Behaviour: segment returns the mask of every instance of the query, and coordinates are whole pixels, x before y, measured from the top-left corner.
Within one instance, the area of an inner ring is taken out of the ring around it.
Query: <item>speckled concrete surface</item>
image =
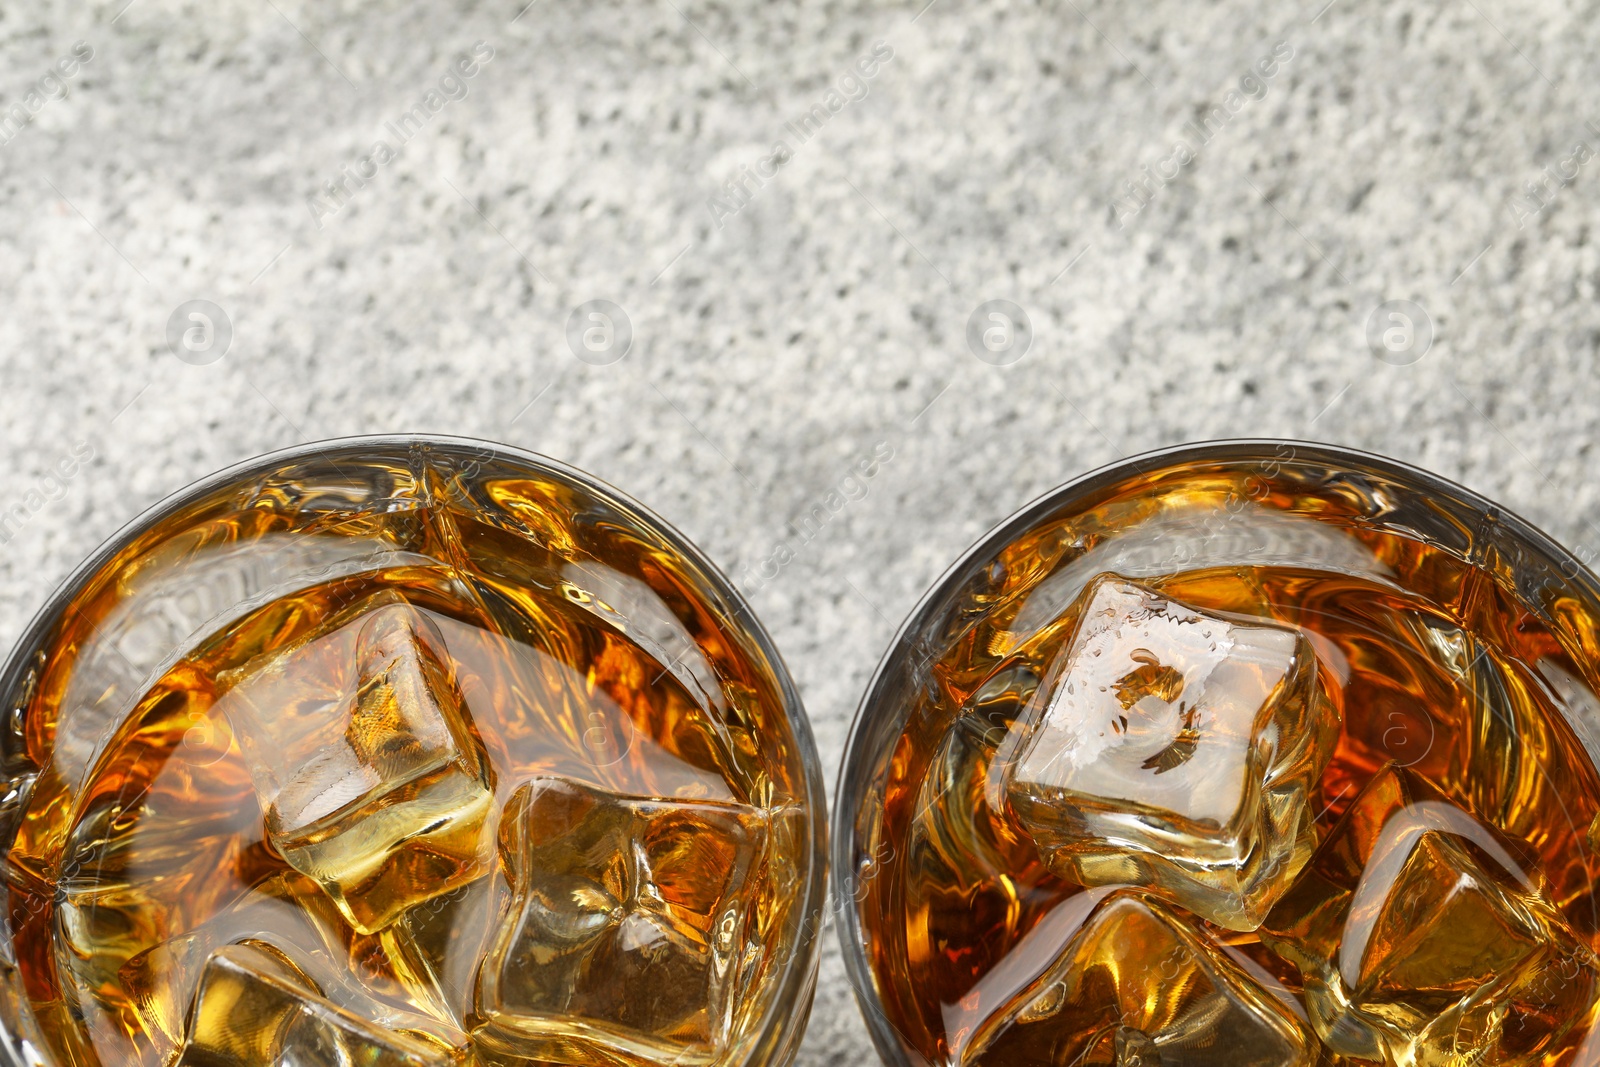
[[[831,775],[857,696],[895,626],[947,562],[1006,513],[1069,476],[1143,447],[1242,434],[1319,438],[1374,449],[1438,470],[1502,501],[1582,551],[1600,550],[1597,251],[1599,5],[1486,0],[1180,3],[896,3],[526,2],[19,0],[1,7],[0,115],[0,446],[8,513],[0,548],[0,636],[9,644],[60,576],[122,521],[171,490],[230,461],[309,438],[420,429],[497,438],[578,464],[643,500],[694,538],[745,587],[799,680]],[[802,1064],[869,1062],[872,1056],[831,940]],[[166,336],[174,310],[194,299],[220,306],[232,330],[226,353],[202,366],[176,358]],[[877,448],[893,453],[858,495],[766,580],[795,522]],[[1032,325],[1026,353],[968,349],[968,318],[986,300],[1013,301]],[[599,298],[621,307],[633,334],[625,356],[592,351],[567,340],[573,308]],[[1374,313],[1390,300],[1411,301],[1413,327]],[[69,478],[50,472],[75,452],[93,451]]]

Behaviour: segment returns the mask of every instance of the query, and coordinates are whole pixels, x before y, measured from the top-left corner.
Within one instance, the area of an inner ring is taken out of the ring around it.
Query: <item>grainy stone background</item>
[[[1599,4],[1518,0],[984,3],[977,0],[788,4],[702,0],[418,2],[396,0],[0,1],[0,106],[29,121],[0,125],[0,461],[8,513],[0,533],[0,636],[8,643],[71,565],[142,507],[225,463],[308,439],[382,431],[436,431],[496,438],[573,462],[638,497],[694,538],[744,586],[798,678],[831,776],[858,695],[900,618],[962,548],[1025,501],[1086,469],[1153,446],[1233,435],[1289,436],[1348,443],[1430,467],[1498,499],[1582,551],[1600,550],[1597,258]],[[831,939],[802,1064],[869,1062],[873,1058]],[[877,447],[893,456],[770,581],[756,575],[801,518]],[[620,306],[633,333],[627,353],[593,351],[567,341],[573,308],[599,298]],[[1018,304],[1032,328],[1026,352],[969,348],[968,318],[992,298]],[[191,299],[222,308],[232,339],[206,350],[175,358],[167,323]],[[403,143],[388,126],[421,102],[419,128]],[[1389,300],[1412,301],[1412,329],[1375,311]],[[67,78],[50,74],[81,43],[91,55]],[[50,469],[85,448],[94,458],[63,480]],[[472,78],[441,81],[481,41]],[[364,163],[383,139],[395,158]]]

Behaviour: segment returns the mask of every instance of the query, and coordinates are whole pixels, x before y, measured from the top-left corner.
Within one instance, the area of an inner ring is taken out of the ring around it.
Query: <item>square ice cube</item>
[[[367,934],[383,929],[408,907],[450,891],[482,875],[492,862],[493,791],[489,764],[467,720],[444,641],[426,614],[393,596],[373,600],[337,618],[306,641],[263,665],[249,664],[223,680],[232,685],[220,702],[244,751],[266,819],[267,839],[291,866],[319,882],[354,929]]]
[[[733,1012],[734,964],[742,947],[748,885],[765,837],[765,820],[755,808],[733,803],[673,801],[613,795],[565,779],[544,777],[521,784],[506,808],[499,843],[513,894],[509,918],[500,928],[479,972],[475,1040],[479,1056],[490,1063],[614,1061],[620,1054],[665,1064],[709,1064],[725,1046]]]
[[[960,1067],[1023,1064],[1216,1067],[1310,1067],[1316,1060],[1316,1045],[1286,991],[1270,989],[1271,979],[1263,973],[1253,975],[1245,964],[1179,912],[1153,897],[1134,890],[1098,891],[1063,906],[1088,912],[1040,975],[978,1025],[960,1057]]]
[[[288,962],[332,1005],[380,1028],[407,1031],[441,1047],[466,1052],[469,1037],[450,1014],[432,1011],[440,996],[432,989],[416,989],[404,965],[391,960],[392,935],[406,926],[404,919],[379,935],[357,935],[350,930],[321,889],[307,877],[286,870],[268,879],[196,928],[163,941],[132,957],[118,971],[118,983],[158,1062],[168,1063],[183,1041],[190,1011],[209,960],[222,947],[248,943]]]
[[[1301,970],[1311,1021],[1325,1044],[1337,1054],[1395,1064],[1505,1065],[1556,1062],[1577,1022],[1594,1016],[1600,997],[1600,961],[1576,937],[1543,893],[1541,873],[1530,851],[1445,798],[1420,775],[1390,763],[1368,783],[1260,930],[1262,941]]]
[[[1299,630],[1272,621],[1201,611],[1114,575],[1101,575],[1084,591],[1077,626],[1025,714],[1003,744],[996,761],[1005,798],[1053,871],[1084,885],[1138,884],[1150,887],[1196,913],[1229,929],[1252,930],[1304,864],[1316,842],[1308,800],[1338,738],[1338,714],[1321,689],[1312,645]]]
[[[320,997],[316,985],[283,956],[265,945],[245,943],[218,948],[206,961],[190,1017],[189,1033],[173,1067],[254,1067],[271,1064],[335,1067],[358,1064],[362,1067],[453,1067],[451,1053],[419,1038],[376,1026],[340,1009]]]

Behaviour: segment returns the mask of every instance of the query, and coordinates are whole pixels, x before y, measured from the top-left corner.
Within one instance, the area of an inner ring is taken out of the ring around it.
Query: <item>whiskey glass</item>
[[[1526,1064],[1591,1063],[1598,1055],[1600,876],[1600,584],[1578,556],[1505,509],[1439,476],[1378,456],[1320,443],[1242,440],[1185,445],[1125,459],[1071,481],[1020,509],[964,553],[912,610],[871,679],[851,729],[835,795],[833,875],[846,966],[880,1058],[895,1067],[1007,1063],[1285,1066],[1328,1062]]]
[[[825,885],[825,796],[812,735],[791,675],[738,591],[689,540],[637,503],[575,468],[504,445],[440,436],[396,435],[321,441],[252,459],[207,477],[151,507],[99,548],[62,583],[24,632],[1,672],[5,929],[0,935],[0,1062],[27,1067],[303,1062],[420,1067],[433,1064],[782,1065],[793,1060],[812,999]]]

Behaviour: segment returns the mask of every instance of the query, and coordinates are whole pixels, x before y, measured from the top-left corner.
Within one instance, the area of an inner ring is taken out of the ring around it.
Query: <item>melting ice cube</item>
[[[1217,924],[1239,930],[1253,929],[1303,865],[1315,844],[1308,798],[1337,741],[1338,717],[1318,681],[1314,652],[1302,632],[1271,621],[1200,611],[1113,575],[1102,575],[1085,590],[1078,625],[1027,713],[1001,746],[998,786],[1053,871],[1086,885],[1144,884]]]
[[[488,762],[467,722],[442,638],[425,614],[392,597],[344,619],[259,669],[246,668],[221,703],[243,747],[264,812],[268,839],[289,864],[322,885],[347,920],[361,933],[380,931],[408,907],[449,892],[484,873],[492,861],[493,792]]]
[[[1574,935],[1542,892],[1537,864],[1524,857],[1525,849],[1444,798],[1418,774],[1391,763],[1364,788],[1261,930],[1262,941],[1301,969],[1312,1022],[1326,1045],[1338,1054],[1396,1064],[1523,1064],[1553,1061],[1575,1022],[1595,1012],[1600,994],[1600,962]]]
[[[1224,948],[1158,899],[1131,890],[1118,890],[1097,901],[1043,973],[978,1026],[961,1060],[962,1067],[1019,1064],[1101,1064],[1125,1067],[1309,1067],[1315,1060],[1315,1044],[1285,992],[1279,997]]]
[[[495,1062],[508,1058],[573,1060],[586,1047],[583,1061],[611,1062],[624,1053],[666,1064],[709,1064],[726,1044],[733,1011],[734,964],[742,948],[749,880],[765,839],[765,820],[756,809],[733,803],[671,801],[614,795],[556,777],[524,782],[510,800],[500,832],[502,861],[509,873],[513,897],[510,911],[480,969],[476,1013],[485,1022],[473,1035],[481,1055]]]
[[[333,1067],[359,1063],[363,1067],[451,1067],[450,1053],[419,1038],[373,1025],[322,999],[314,983],[287,958],[264,945],[245,943],[218,948],[206,961],[191,1014],[188,1034],[174,1067],[229,1067],[262,1064]]]
[[[433,902],[420,906],[380,936],[352,934],[319,886],[296,872],[284,871],[272,877],[193,930],[169,938],[132,957],[118,971],[118,981],[159,1063],[169,1062],[184,1042],[197,992],[214,953],[230,945],[250,944],[288,963],[329,1004],[379,1028],[425,1035],[429,1043],[465,1054],[469,1042],[466,1032],[449,1012],[436,1010],[444,998],[436,988],[419,989],[407,964],[410,945],[395,945],[394,939],[416,912],[429,912]]]

